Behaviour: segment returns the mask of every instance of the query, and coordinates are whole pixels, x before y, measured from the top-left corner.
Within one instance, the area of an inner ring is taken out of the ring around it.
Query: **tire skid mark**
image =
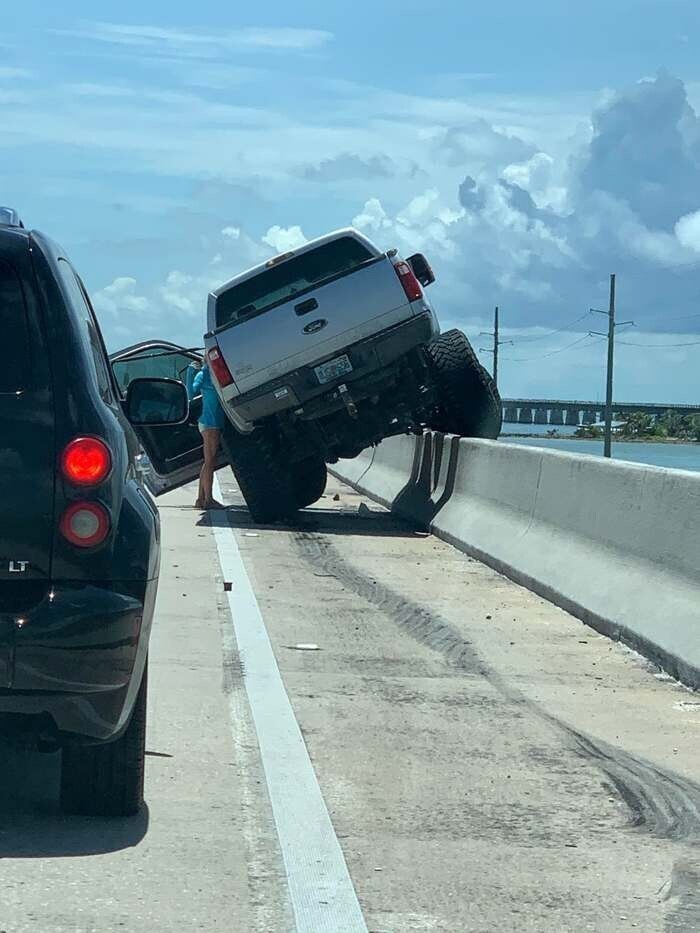
[[[351,566],[328,539],[318,534],[296,531],[293,541],[301,557],[315,568],[335,577],[348,589],[385,614],[396,624],[422,644],[440,653],[448,662],[464,671],[465,675],[484,678],[510,703],[527,708],[532,714],[545,721],[561,734],[567,746],[582,758],[598,767],[606,776],[629,810],[631,827],[659,838],[686,842],[694,845],[700,843],[700,785],[604,742],[579,732],[564,723],[510,685],[482,659],[472,645],[448,621],[403,597],[385,585]]]

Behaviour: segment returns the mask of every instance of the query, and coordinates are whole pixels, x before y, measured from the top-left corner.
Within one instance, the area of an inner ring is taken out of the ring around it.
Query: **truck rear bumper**
[[[336,389],[342,382],[350,386],[386,368],[421,345],[427,344],[434,335],[434,323],[431,314],[426,312],[376,334],[331,355],[315,361],[313,366],[304,366],[233,399],[229,403],[237,417],[251,423],[289,409],[296,409]],[[353,367],[351,372],[326,384],[320,384],[315,372],[315,367],[329,360],[347,354]]]
[[[7,647],[10,660],[10,687],[0,690],[0,732],[42,724],[41,729],[55,735],[58,740],[104,740],[114,737],[127,723],[140,681],[146,657],[157,584],[153,581],[145,584],[104,586],[54,586],[41,602],[14,619],[12,642]]]

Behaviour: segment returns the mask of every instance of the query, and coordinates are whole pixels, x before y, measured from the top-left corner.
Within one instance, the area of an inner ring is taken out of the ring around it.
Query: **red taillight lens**
[[[234,381],[230,371],[219,350],[216,346],[208,351],[207,356],[210,367],[217,382],[221,388],[231,385]]]
[[[111,456],[110,451],[106,444],[98,438],[88,437],[79,437],[70,442],[63,452],[61,459],[61,469],[64,476],[71,483],[81,486],[93,486],[99,484],[109,475],[111,468]]]
[[[109,533],[110,527],[109,513],[101,504],[93,502],[78,502],[70,505],[63,514],[60,524],[60,530],[63,536],[72,544],[78,547],[87,548],[93,547],[103,542]]]
[[[406,262],[402,260],[395,264],[395,269],[407,297],[409,301],[415,301],[421,299],[423,295],[421,287],[410,265]]]

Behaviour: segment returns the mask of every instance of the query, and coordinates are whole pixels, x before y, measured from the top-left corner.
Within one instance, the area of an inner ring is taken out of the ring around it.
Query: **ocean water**
[[[636,462],[655,466],[700,472],[700,444],[679,444],[613,441],[611,457],[629,462]],[[547,430],[553,429],[551,425],[532,425],[504,424],[501,437],[505,442],[588,455],[603,456],[603,440],[580,440],[572,437],[575,427],[556,426],[562,438],[550,439],[545,436]],[[528,434],[528,437],[507,437],[508,433]]]

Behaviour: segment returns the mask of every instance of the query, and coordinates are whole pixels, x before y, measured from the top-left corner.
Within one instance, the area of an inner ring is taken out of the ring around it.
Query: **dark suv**
[[[0,364],[0,735],[51,751],[62,748],[61,800],[67,812],[120,815],[135,814],[143,801],[148,645],[159,572],[159,522],[157,509],[144,483],[139,461],[154,437],[192,435],[185,388],[180,381],[163,378],[135,378],[123,393],[112,370],[86,290],[62,249],[43,235],[25,230],[13,210],[0,209],[0,338],[5,349]]]

